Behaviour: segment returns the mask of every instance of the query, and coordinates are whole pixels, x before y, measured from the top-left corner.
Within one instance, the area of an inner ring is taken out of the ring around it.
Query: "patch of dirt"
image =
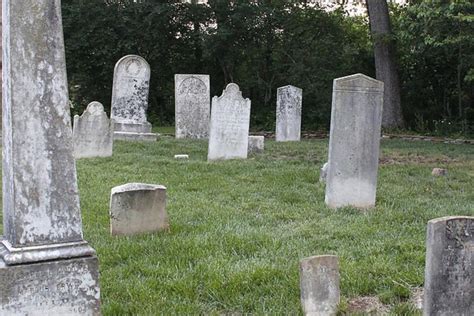
[[[438,156],[426,156],[413,154],[405,155],[389,154],[391,155],[384,155],[378,160],[381,165],[417,164],[439,164],[437,165],[450,164],[460,162],[460,160],[446,156],[442,155]]]
[[[378,297],[373,297],[367,296],[369,297],[357,297],[349,300],[347,310],[349,314],[355,313],[367,315],[375,315],[377,316],[388,315],[389,311],[390,311],[390,307],[381,303]]]

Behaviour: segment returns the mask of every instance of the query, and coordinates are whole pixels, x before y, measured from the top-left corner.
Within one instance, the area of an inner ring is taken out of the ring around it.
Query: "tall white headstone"
[[[277,93],[276,127],[276,141],[282,142],[285,141],[300,141],[301,135],[301,125],[302,103],[302,89],[293,86],[290,85],[278,88]]]
[[[375,206],[379,153],[383,99],[383,83],[362,74],[356,74],[334,80],[328,163],[327,178],[325,201],[328,206],[334,208],[349,206],[360,208],[367,208]]]
[[[209,161],[214,160],[237,159],[239,158],[246,159],[248,152],[248,142],[250,119],[251,100],[243,98],[239,86],[234,83],[230,83],[226,88],[221,96],[212,98],[210,134],[208,156]]]
[[[112,95],[112,99],[111,118],[114,123],[115,138],[127,140],[131,138],[130,133],[138,140],[156,140],[156,135],[151,133],[152,125],[147,121],[148,97],[149,93],[150,67],[146,60],[139,56],[135,55],[127,55],[119,60],[115,66]]]
[[[74,158],[110,157],[113,153],[113,127],[105,112],[102,104],[98,102],[92,102],[87,107],[82,116],[74,115],[73,133],[74,153]]]
[[[33,1],[3,0],[3,79],[3,206],[4,236],[0,238],[0,315],[100,315],[98,272],[98,261],[93,250],[83,238],[82,225],[71,131],[60,0],[37,0]]]
[[[197,75],[175,74],[175,111],[176,133],[176,138],[206,139],[209,135],[210,113],[210,84],[209,75]]]

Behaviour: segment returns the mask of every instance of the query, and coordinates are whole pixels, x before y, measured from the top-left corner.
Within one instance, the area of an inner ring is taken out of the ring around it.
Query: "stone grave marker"
[[[302,103],[302,89],[296,87],[291,85],[277,88],[277,98],[276,121],[276,141],[280,142],[289,141],[300,141],[301,135],[301,125]]]
[[[251,100],[243,98],[239,86],[234,83],[230,83],[226,88],[220,97],[214,97],[212,100],[211,123],[208,156],[208,161],[216,160],[235,159],[246,159],[248,154],[248,135],[249,131]]]
[[[338,256],[324,255],[326,256],[315,256],[301,260],[300,265],[300,281],[301,299],[304,315],[337,315],[338,307],[340,300],[340,284]]]
[[[155,232],[169,229],[168,217],[166,210],[166,187],[158,185],[135,183],[129,183],[112,189],[110,204],[110,226],[112,235],[130,235]]]
[[[175,74],[175,111],[176,133],[176,138],[208,139],[209,135],[210,113],[210,82],[209,75],[197,75]]]
[[[157,140],[157,135],[151,132],[153,126],[147,120],[146,114],[148,106],[149,84],[151,71],[149,65],[144,58],[136,55],[127,55],[119,60],[116,65],[114,71],[111,118],[114,123],[114,135],[115,139],[124,140],[130,140],[153,141]]]
[[[428,222],[426,245],[426,257],[423,314],[427,316],[438,315],[474,315],[474,217],[462,216],[454,216],[434,219]]]
[[[3,13],[4,62],[3,66],[4,90],[3,115],[5,116],[3,130],[3,202],[4,236],[0,237],[0,315],[100,315],[100,299],[98,261],[94,251],[83,238],[82,224],[73,148],[67,86],[67,81],[60,0],[45,0],[29,1],[3,0]]]
[[[74,118],[73,132],[74,154],[74,158],[108,157],[113,155],[113,127],[105,112],[102,104],[98,102],[92,102],[87,107],[82,116],[75,115]]]
[[[249,154],[258,153],[262,153],[264,150],[264,145],[265,137],[263,136],[249,136],[248,145],[248,152]]]
[[[325,202],[329,207],[334,208],[349,206],[360,208],[369,208],[375,205],[380,139],[383,98],[383,83],[362,74],[356,74],[334,80],[330,135],[326,191]]]

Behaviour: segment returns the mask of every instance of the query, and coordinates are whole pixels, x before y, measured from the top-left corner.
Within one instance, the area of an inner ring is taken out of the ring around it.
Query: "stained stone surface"
[[[6,267],[0,259],[0,315],[32,315],[79,315],[100,315],[100,298],[98,261],[96,257],[79,258],[18,265]]]
[[[74,154],[74,158],[108,157],[113,155],[113,127],[105,112],[102,104],[98,102],[92,102],[87,107],[82,116],[75,115],[74,119],[73,130]]]
[[[359,208],[369,208],[375,206],[380,141],[383,98],[383,83],[361,74],[356,74],[334,80],[328,161],[330,165],[327,175],[327,181],[325,199],[326,204],[332,208],[351,206]]]
[[[302,89],[293,86],[290,85],[278,88],[277,93],[276,125],[276,141],[280,142],[287,141],[300,141],[301,135],[301,125],[302,103]]]
[[[428,222],[427,232],[426,249],[425,281],[424,290],[424,315],[474,315],[474,217],[459,216],[457,217],[445,217],[432,220]]]
[[[327,315],[337,315],[338,305],[340,301],[340,284],[338,256],[325,255],[327,256],[316,256],[304,259],[300,263],[300,279],[301,301],[304,313],[306,315],[322,316]]]
[[[208,161],[216,160],[237,159],[246,159],[248,154],[248,137],[250,121],[251,100],[243,98],[239,86],[234,83],[230,83],[226,88],[220,97],[215,96],[212,100],[211,120],[209,146],[208,155]]]
[[[254,153],[262,153],[264,150],[264,145],[265,137],[263,136],[249,136],[248,145],[248,152],[249,154]]]
[[[175,74],[175,110],[176,132],[176,138],[206,139],[209,135],[210,115],[210,84],[209,75]]]
[[[111,235],[131,235],[151,232],[155,232],[169,229],[169,224],[166,209],[166,187],[158,185],[135,183],[129,183],[112,189],[110,205],[110,213]]]
[[[0,238],[0,315],[97,315],[99,311],[98,269],[94,251],[83,239],[72,135],[69,107],[60,0],[41,0],[29,1],[3,0],[3,113],[3,206],[4,236]]]

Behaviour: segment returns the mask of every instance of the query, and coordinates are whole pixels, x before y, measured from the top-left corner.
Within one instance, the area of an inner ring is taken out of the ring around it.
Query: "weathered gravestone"
[[[460,216],[455,217],[444,217],[428,221],[426,247],[426,257],[423,314],[428,316],[437,315],[474,315],[474,217]]]
[[[264,151],[264,147],[265,137],[263,136],[249,136],[248,145],[248,153],[250,154],[257,153],[261,153]]]
[[[239,86],[234,83],[230,83],[223,92],[222,96],[212,98],[212,104],[210,134],[208,156],[208,160],[231,159],[241,158],[246,160],[248,153],[248,137],[250,118],[251,100],[243,98]]]
[[[328,206],[334,208],[349,206],[360,208],[369,208],[375,205],[382,114],[383,96],[383,83],[362,74],[356,74],[334,80],[328,163],[327,178],[325,201]]]
[[[324,316],[337,315],[338,307],[340,300],[340,286],[339,265],[337,256],[326,255],[324,256],[316,256],[303,259],[300,263],[300,281],[301,299],[304,315]]]
[[[276,141],[282,142],[285,141],[300,141],[301,135],[301,124],[302,102],[302,89],[293,86],[290,85],[278,88],[277,93],[276,125]]]
[[[158,135],[151,133],[152,125],[147,120],[146,112],[148,107],[148,101],[150,74],[150,67],[146,60],[139,56],[135,55],[127,55],[119,60],[115,66],[112,95],[112,101],[111,118],[114,123],[115,139],[124,140],[156,141]]]
[[[208,75],[197,75],[175,74],[175,111],[176,133],[176,138],[185,138],[202,139],[208,138],[209,134],[210,112],[210,81]]]
[[[164,230],[169,230],[168,218],[166,210],[166,187],[160,185],[156,185],[136,183],[129,183],[112,189],[110,204],[110,226],[112,235],[131,235]]]
[[[74,154],[74,158],[108,157],[113,155],[113,127],[105,112],[102,104],[98,102],[92,102],[87,107],[82,116],[75,115],[74,118],[73,132]]]
[[[3,36],[5,40],[3,72],[4,83],[3,170],[3,206],[4,236],[0,238],[0,315],[100,315],[98,272],[98,261],[93,250],[83,238],[82,225],[71,132],[61,14],[60,0],[40,0],[32,1],[3,0],[4,17]]]

